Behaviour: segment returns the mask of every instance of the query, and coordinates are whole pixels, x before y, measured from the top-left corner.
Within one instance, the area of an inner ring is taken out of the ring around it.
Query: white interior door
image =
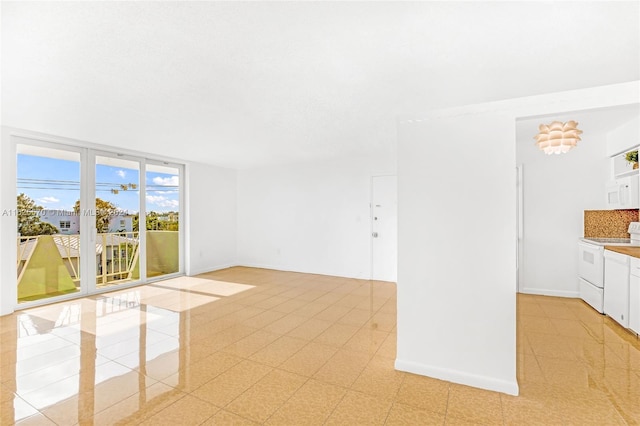
[[[371,236],[372,246],[372,279],[376,280],[397,282],[397,176],[373,176],[372,181],[372,197],[371,208],[372,232]]]

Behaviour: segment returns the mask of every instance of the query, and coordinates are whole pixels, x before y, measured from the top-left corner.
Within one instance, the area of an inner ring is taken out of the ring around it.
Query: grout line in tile
[[[280,405],[275,411],[271,413],[268,417],[263,423],[263,424],[267,424],[273,415],[275,415],[287,402],[293,398],[293,396],[297,394],[306,384],[312,380],[312,378],[307,376],[307,380]],[[279,370],[282,371],[286,371],[284,370]]]
[[[392,399],[392,404],[385,418],[384,423],[385,424],[387,423],[389,415],[390,415],[397,402],[397,397],[404,383],[406,378],[406,374],[403,374],[402,377],[400,384],[396,390],[395,394]],[[444,421],[444,417],[443,417],[443,423]]]
[[[323,425],[326,425],[328,421],[332,416],[338,407],[342,402],[346,396],[348,392],[348,389],[336,404],[331,411],[325,418],[323,422]]]
[[[449,411],[449,404],[451,396],[451,383],[449,383],[449,384],[447,387],[447,403],[445,409],[444,419],[444,423],[446,424],[449,414],[448,409]]]

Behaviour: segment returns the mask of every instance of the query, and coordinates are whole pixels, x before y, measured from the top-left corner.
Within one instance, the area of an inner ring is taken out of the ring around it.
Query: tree
[[[153,211],[149,211],[146,216],[146,230],[179,231],[179,223],[176,219],[171,221],[160,219],[164,217],[171,216],[178,217],[178,212],[170,212],[160,213]],[[139,214],[136,214],[132,220],[132,225],[134,233],[139,231]]]
[[[99,198],[96,198],[96,209],[95,213],[96,221],[96,228],[98,233],[103,233],[108,232],[109,228],[109,223],[111,218],[117,210],[116,206],[112,203],[108,201],[105,201]],[[77,200],[74,205],[74,211],[77,215],[80,211],[80,202],[81,201]]]
[[[18,233],[22,236],[27,236],[50,235],[55,234],[59,232],[58,228],[50,224],[40,220],[40,212],[44,207],[36,205],[35,201],[23,193],[22,193],[17,196]]]
[[[146,230],[159,230],[160,226],[159,227],[158,213],[151,211],[146,214]],[[135,232],[139,231],[139,214],[136,214],[133,219],[132,222],[133,231]]]
[[[146,220],[146,229],[149,230],[159,230],[160,227],[159,222],[158,213],[157,213],[153,211],[147,213]]]
[[[139,230],[139,213],[132,217],[132,231],[134,232],[138,232]]]

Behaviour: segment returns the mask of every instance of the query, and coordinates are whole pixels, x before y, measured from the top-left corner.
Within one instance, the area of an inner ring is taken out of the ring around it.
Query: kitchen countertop
[[[636,246],[614,246],[606,245],[603,247],[607,250],[608,250],[638,258],[640,258],[640,247]]]

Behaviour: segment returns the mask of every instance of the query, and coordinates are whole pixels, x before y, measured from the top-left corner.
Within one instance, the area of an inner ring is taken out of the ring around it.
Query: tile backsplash
[[[584,210],[584,237],[591,238],[630,238],[627,230],[630,222],[637,222],[639,219],[639,211],[636,209],[627,209],[623,210]]]

